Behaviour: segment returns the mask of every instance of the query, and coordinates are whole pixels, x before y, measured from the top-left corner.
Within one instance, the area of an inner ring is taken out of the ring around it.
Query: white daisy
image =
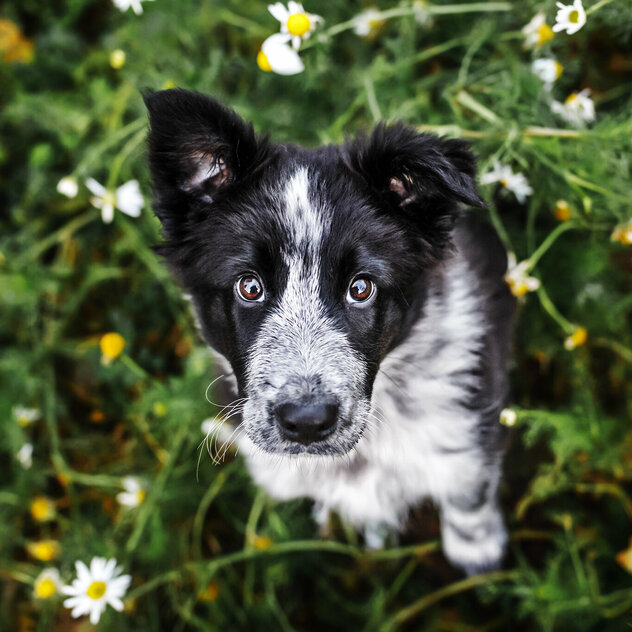
[[[131,575],[121,575],[122,569],[116,566],[116,560],[94,557],[91,561],[89,569],[82,561],[77,561],[75,565],[78,577],[70,584],[62,587],[61,592],[71,597],[63,602],[66,608],[72,609],[71,616],[76,618],[89,613],[91,624],[96,625],[108,604],[118,611],[123,611],[123,603],[121,599],[126,592],[131,581]]]
[[[60,592],[62,585],[58,569],[50,567],[43,570],[36,579],[34,585],[34,596],[39,599],[47,599]]]
[[[565,5],[559,2],[556,3],[558,10],[556,17],[556,22],[553,28],[554,32],[566,31],[567,35],[572,35],[581,29],[586,24],[586,14],[581,0],[574,0],[573,5]]]
[[[518,297],[522,296],[527,293],[539,289],[541,282],[538,278],[527,276],[532,263],[528,259],[518,263],[515,254],[511,252],[508,255],[508,268],[504,278],[513,294]]]
[[[375,8],[369,8],[364,11],[353,18],[354,28],[353,26],[353,31],[357,36],[367,37],[380,28],[385,22],[380,11]]]
[[[267,72],[271,71],[281,75],[292,75],[300,73],[304,70],[304,65],[297,52],[289,45],[290,39],[290,35],[277,33],[267,38],[263,43],[257,57],[257,63],[261,69]]]
[[[29,408],[21,406],[15,406],[12,411],[15,419],[20,426],[25,427],[31,425],[35,421],[41,417],[41,411],[36,408]]]
[[[28,469],[32,466],[32,462],[33,446],[31,443],[24,443],[16,454],[16,457],[24,469]]]
[[[528,24],[523,27],[522,32],[525,37],[524,48],[534,48],[539,47],[553,39],[554,33],[550,26],[546,22],[546,17],[544,13],[538,12]]]
[[[125,507],[132,508],[139,506],[145,500],[146,494],[146,490],[144,486],[138,478],[130,476],[123,478],[122,485],[125,491],[117,494],[116,498],[119,503]]]
[[[56,187],[58,192],[59,193],[69,198],[75,198],[78,192],[78,184],[76,178],[69,176],[61,178]]]
[[[556,101],[551,102],[551,110],[570,124],[575,127],[582,127],[585,123],[595,121],[595,108],[593,100],[590,97],[590,89],[585,89],[578,93],[576,91],[569,95],[563,103]]]
[[[521,173],[513,173],[510,165],[502,165],[497,161],[495,161],[493,170],[481,176],[480,180],[481,184],[489,184],[499,182],[508,190],[514,193],[517,200],[522,204],[526,201],[526,197],[530,196],[533,192],[525,176]]]
[[[290,35],[292,44],[295,50],[299,49],[302,40],[307,39],[318,23],[323,21],[322,17],[314,14],[306,13],[301,3],[290,1],[287,8],[280,1],[267,7],[272,16],[280,22],[281,26],[281,33]]]
[[[149,0],[112,0],[114,5],[121,11],[124,12],[131,8],[137,16],[143,13],[142,2]]]
[[[551,90],[553,84],[561,75],[563,71],[563,67],[557,60],[550,58],[541,58],[533,61],[531,67],[532,73],[538,77],[545,85],[545,89]]]
[[[144,204],[144,200],[137,180],[132,180],[117,188],[116,191],[109,191],[102,185],[93,178],[88,178],[85,183],[87,187],[94,196],[90,200],[93,206],[101,210],[103,223],[109,223],[113,221],[115,207],[131,217],[139,217]]]
[[[514,426],[517,420],[517,414],[513,409],[507,408],[501,411],[499,419],[500,423],[505,426],[510,427]]]

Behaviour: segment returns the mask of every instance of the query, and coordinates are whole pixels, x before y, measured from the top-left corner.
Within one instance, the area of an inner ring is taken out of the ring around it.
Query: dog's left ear
[[[457,201],[471,206],[484,207],[485,203],[477,192],[475,159],[466,142],[460,140],[440,138],[430,134],[420,133],[400,123],[391,125],[379,124],[369,138],[359,137],[347,145],[345,158],[349,168],[361,177],[369,188],[376,194],[391,213],[399,215],[409,223],[418,226],[422,233],[440,248],[447,242],[458,212]]]

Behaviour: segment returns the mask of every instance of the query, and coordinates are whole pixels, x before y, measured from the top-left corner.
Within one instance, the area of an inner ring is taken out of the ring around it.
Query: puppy
[[[238,441],[254,480],[276,498],[312,497],[322,521],[332,509],[366,534],[369,545],[378,546],[377,534],[402,528],[411,509],[430,496],[440,511],[443,549],[449,561],[469,574],[499,566],[507,537],[496,499],[505,439],[498,419],[507,394],[507,368],[514,302],[503,279],[507,258],[495,234],[458,205],[484,206],[476,190],[475,161],[465,142],[422,134],[401,124],[378,125],[369,137],[359,137],[345,145],[310,149],[269,142],[232,111],[208,96],[177,89],[145,94],[150,120],[149,155],[157,215],[162,223],[165,242],[159,249],[192,302],[204,340],[232,366],[240,398],[241,422]]]

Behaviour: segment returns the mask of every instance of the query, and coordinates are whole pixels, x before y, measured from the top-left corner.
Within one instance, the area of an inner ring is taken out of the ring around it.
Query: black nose
[[[298,442],[306,445],[313,442],[322,440],[334,432],[339,408],[337,403],[318,403],[302,404],[289,402],[278,406],[275,410],[279,426],[284,437],[292,441]]]

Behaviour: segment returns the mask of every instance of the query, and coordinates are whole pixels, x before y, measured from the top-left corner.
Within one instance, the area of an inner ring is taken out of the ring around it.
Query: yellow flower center
[[[562,75],[563,71],[563,65],[561,64],[557,61],[555,61],[555,78],[557,79]]]
[[[107,359],[111,360],[119,356],[123,350],[125,345],[125,340],[120,334],[113,332],[103,335],[100,341],[100,347],[103,354]]]
[[[37,598],[42,599],[46,599],[50,597],[56,593],[56,584],[52,579],[48,578],[44,578],[36,582],[34,591]]]
[[[572,335],[571,338],[575,346],[576,347],[581,346],[586,343],[587,337],[587,330],[582,327],[578,327]]]
[[[527,284],[523,281],[509,281],[508,283],[511,291],[515,296],[519,297],[525,295],[529,290]]]
[[[548,24],[544,23],[537,28],[538,39],[538,45],[542,45],[549,41],[553,39],[554,35],[552,28]]]
[[[266,72],[272,71],[272,68],[266,55],[261,49],[257,55],[257,63],[260,69]]]
[[[95,581],[90,584],[87,590],[87,596],[94,600],[101,599],[104,595],[106,591],[106,584],[101,581]]]
[[[146,491],[142,489],[140,489],[136,494],[137,501],[139,505],[145,500],[146,496]]]
[[[568,18],[569,22],[574,23],[576,24],[579,20],[579,12],[575,9],[570,12],[569,11]]]
[[[287,27],[290,34],[296,36],[303,36],[310,30],[311,24],[307,15],[303,13],[298,13],[296,14],[290,15],[287,21]]]
[[[572,103],[578,98],[578,94],[574,92],[575,93],[570,94],[565,100],[565,105],[568,105]]]
[[[507,180],[503,178],[503,179],[500,180],[501,185],[506,188],[508,185]]]

